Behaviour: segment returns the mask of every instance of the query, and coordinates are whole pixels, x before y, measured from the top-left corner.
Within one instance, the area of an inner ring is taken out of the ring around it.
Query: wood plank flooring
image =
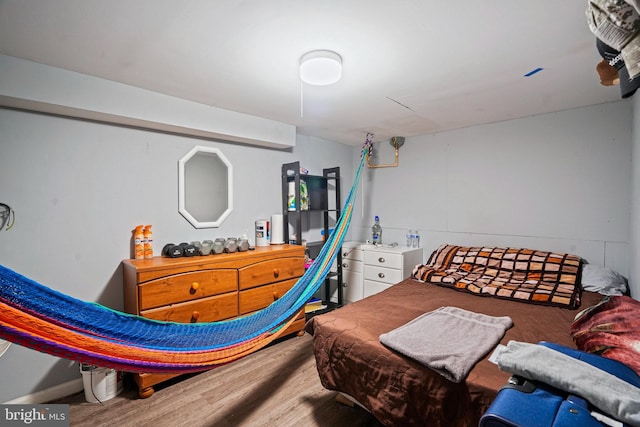
[[[70,426],[142,426],[165,427],[191,426],[214,427],[259,426],[382,427],[372,415],[358,406],[352,407],[336,402],[336,393],[323,388],[319,381],[311,346],[311,337],[306,334],[300,337],[287,338],[240,360],[204,373],[186,376],[180,380],[158,385],[154,394],[149,399],[138,399],[137,389],[130,383],[120,395],[101,404],[86,402],[83,392],[53,403],[70,403]]]

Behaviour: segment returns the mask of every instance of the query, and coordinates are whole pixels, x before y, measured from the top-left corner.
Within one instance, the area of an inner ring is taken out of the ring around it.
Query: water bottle
[[[420,239],[419,230],[415,229],[416,230],[409,229],[406,234],[407,246],[409,248],[416,248],[420,246]]]
[[[372,227],[372,242],[374,245],[381,244],[382,242],[382,229],[379,223],[379,217],[375,216],[374,220],[375,220],[374,224]]]

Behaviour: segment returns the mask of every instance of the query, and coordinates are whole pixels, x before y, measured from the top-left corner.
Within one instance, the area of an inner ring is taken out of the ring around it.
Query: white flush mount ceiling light
[[[338,82],[342,75],[342,59],[340,55],[332,51],[324,50],[315,50],[307,53],[302,56],[300,62],[300,77],[303,82],[312,85],[329,85]]]

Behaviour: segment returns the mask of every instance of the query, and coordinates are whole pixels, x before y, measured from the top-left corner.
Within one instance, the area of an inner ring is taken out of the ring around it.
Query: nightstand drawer
[[[171,275],[161,279],[154,280],[141,284],[138,289],[139,295],[139,309],[144,310],[169,304],[181,302],[230,292],[237,291],[237,269],[216,269]]]
[[[239,289],[246,289],[271,283],[298,277],[304,274],[304,257],[292,257],[290,258],[284,258],[260,262],[250,265],[239,270]]]
[[[259,310],[269,305],[284,295],[297,281],[297,278],[285,281],[276,283],[253,288],[252,289],[244,290],[239,293],[239,314],[244,314]]]
[[[368,265],[381,266],[389,268],[402,269],[403,265],[403,255],[400,253],[396,253],[377,251],[365,251],[364,256],[364,263]]]
[[[369,280],[392,284],[398,283],[403,279],[401,270],[382,267],[374,266],[367,266],[364,271],[364,279]]]
[[[204,298],[190,302],[175,304],[168,306],[142,311],[141,315],[147,318],[164,321],[168,321],[181,323],[212,322],[237,316],[238,312],[237,292],[231,293]]]

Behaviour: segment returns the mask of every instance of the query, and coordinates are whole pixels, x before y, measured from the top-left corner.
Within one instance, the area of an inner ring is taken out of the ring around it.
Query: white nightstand
[[[382,291],[410,276],[413,268],[418,264],[423,263],[423,252],[422,248],[411,248],[400,246],[393,247],[384,245],[379,246],[363,244],[360,248],[363,254],[363,292],[362,297],[364,298]]]

